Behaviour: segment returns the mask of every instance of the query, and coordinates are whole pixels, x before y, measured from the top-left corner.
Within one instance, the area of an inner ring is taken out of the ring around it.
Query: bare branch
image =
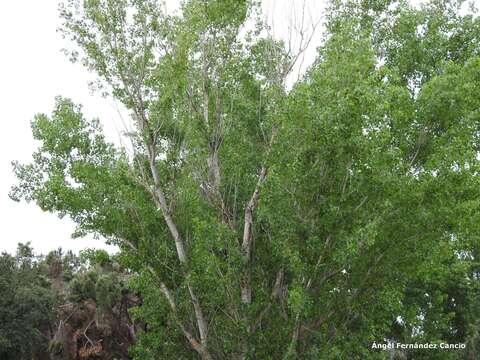
[[[261,187],[267,177],[268,167],[266,164],[262,166],[256,186],[248,202],[245,207],[243,236],[242,245],[242,251],[246,261],[246,273],[244,274],[244,278],[241,285],[241,300],[243,304],[251,304],[251,268],[252,248],[253,234],[252,236],[253,224],[253,214],[256,208],[258,201]],[[268,148],[264,157],[266,162],[273,145],[273,143],[277,130],[275,127],[272,132]]]
[[[165,297],[170,307],[173,316],[177,325],[181,330],[191,345],[193,349],[197,351],[201,355],[203,359],[210,360],[212,358],[207,349],[206,339],[202,339],[200,343],[191,332],[187,330],[184,324],[182,323],[177,315],[177,308],[175,300],[173,295],[171,291],[163,281],[159,279],[158,274],[155,270],[151,265],[147,265],[147,268],[151,275],[159,281],[160,291]],[[123,238],[119,240],[125,245],[135,252],[138,252],[138,248],[132,242],[127,239]],[[188,284],[190,295],[195,298],[198,306],[198,301],[192,291],[190,286]],[[194,302],[194,308],[196,305]]]

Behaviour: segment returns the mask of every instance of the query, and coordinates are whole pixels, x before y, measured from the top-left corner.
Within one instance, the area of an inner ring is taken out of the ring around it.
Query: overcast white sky
[[[100,117],[108,138],[112,141],[118,141],[118,129],[124,129],[113,100],[103,99],[97,94],[91,94],[87,85],[88,80],[94,77],[79,65],[71,64],[60,50],[70,45],[55,31],[59,25],[58,12],[58,0],[13,0],[0,2],[0,117],[2,125],[0,133],[0,251],[14,252],[18,242],[31,242],[36,251],[44,253],[59,247],[76,251],[88,247],[114,249],[105,245],[101,240],[95,240],[91,237],[83,239],[70,239],[75,225],[67,218],[59,219],[56,215],[43,212],[33,203],[17,203],[8,198],[8,193],[15,180],[11,166],[11,161],[29,162],[36,147],[31,135],[30,122],[35,114],[41,112],[49,114],[53,110],[55,96],[60,95],[71,98],[77,103],[82,103],[86,117]],[[289,13],[288,0],[265,0],[265,7],[281,19],[280,23],[284,24],[283,18]],[[171,0],[167,3],[169,11],[178,6],[178,1]],[[318,9],[318,1],[308,0],[312,10]]]
[[[29,161],[36,145],[33,141],[30,129],[30,122],[34,114],[39,112],[50,113],[53,108],[55,95],[61,95],[69,97],[84,105],[86,115],[101,117],[108,134],[116,134],[113,124],[116,120],[115,113],[108,102],[98,96],[90,96],[87,84],[88,74],[81,67],[70,64],[59,50],[66,45],[56,30],[58,23],[57,0],[13,0],[15,1],[0,1],[0,116],[2,127],[0,134],[0,251],[14,252],[17,243],[31,241],[36,250],[44,252],[60,247],[77,250],[87,247],[106,247],[103,243],[92,239],[72,240],[70,236],[74,227],[69,219],[58,219],[55,215],[42,212],[35,204],[17,203],[9,199],[8,192],[15,179],[11,170],[11,160],[25,162]]]
[[[44,253],[59,247],[76,251],[88,247],[114,249],[105,245],[102,241],[91,238],[79,239],[71,239],[71,234],[74,228],[73,224],[68,218],[60,219],[53,214],[42,212],[35,204],[17,203],[9,199],[8,192],[15,180],[11,170],[11,161],[29,162],[36,145],[31,137],[30,122],[35,113],[43,112],[49,114],[53,108],[55,96],[60,95],[71,98],[77,103],[82,103],[86,117],[99,117],[109,140],[118,142],[118,130],[123,128],[115,105],[112,100],[104,99],[97,94],[91,94],[87,85],[88,80],[94,78],[83,67],[70,63],[60,50],[69,46],[56,31],[59,23],[57,10],[58,0],[2,0],[0,4],[0,116],[1,123],[0,140],[0,251],[14,252],[18,242],[31,242],[36,251]],[[275,24],[274,32],[281,36],[285,31],[292,13],[292,4],[300,8],[301,0],[264,0],[264,7]],[[309,13],[315,19],[321,18],[324,0],[306,0]],[[306,58],[305,65],[313,59],[317,38]],[[168,0],[169,11],[177,6],[178,1]]]

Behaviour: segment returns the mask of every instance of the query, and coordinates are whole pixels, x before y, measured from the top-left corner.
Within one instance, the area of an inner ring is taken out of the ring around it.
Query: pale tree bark
[[[208,350],[206,342],[202,340],[199,342],[191,332],[186,329],[182,322],[178,319],[176,305],[172,294],[170,290],[166,286],[163,282],[160,285],[161,292],[163,293],[167,300],[173,313],[176,320],[177,324],[180,328],[194,350],[200,355],[202,359],[207,360],[213,360],[212,356]]]
[[[213,94],[209,80],[208,39],[205,35],[203,46],[202,82],[202,107],[201,112],[193,105],[195,112],[201,116],[207,138],[208,156],[206,161],[209,175],[209,199],[219,212],[221,221],[229,226],[231,230],[236,230],[235,222],[224,199],[221,188],[221,167],[219,154],[223,133],[221,93],[219,84]],[[241,246],[245,262],[244,274],[240,286],[240,299],[246,311],[252,302],[252,286],[251,282],[252,264],[254,216],[258,203],[262,186],[268,176],[268,157],[271,150],[277,129],[273,127],[270,140],[263,157],[263,164],[259,173],[257,182],[251,196],[245,206]],[[188,260],[185,243],[170,212],[169,208],[156,165],[156,141],[154,136],[150,136],[147,144],[150,166],[150,170],[154,183],[154,199],[164,218],[170,233],[175,243],[178,259],[182,264],[186,264]],[[208,326],[199,300],[191,284],[187,282],[187,286],[194,310],[200,337],[200,341],[196,340],[190,332],[188,332],[182,324],[182,331],[193,348],[205,359],[211,358],[207,348]],[[312,39],[310,35],[305,42],[305,34],[301,32],[301,39],[298,51],[285,66],[280,73],[280,83],[283,85],[287,76]],[[272,306],[270,302],[258,318],[251,320],[243,317],[248,333],[255,331]],[[283,279],[283,270],[277,274],[276,282],[272,294],[272,300],[278,296]],[[148,129],[149,125],[143,109],[142,97],[139,95],[141,129]],[[241,340],[240,358],[245,358],[248,351],[247,338]],[[171,294],[165,286],[162,290],[174,310],[174,304],[171,300]],[[211,114],[210,103],[213,95],[215,106]],[[294,338],[298,338],[299,325],[294,333]]]
[[[254,215],[259,199],[261,188],[267,177],[268,171],[268,159],[276,134],[277,130],[275,127],[272,131],[268,147],[264,155],[264,164],[261,169],[259,175],[255,188],[250,198],[245,207],[244,216],[244,224],[242,241],[241,246],[242,253],[244,257],[245,265],[243,272],[243,277],[240,286],[240,300],[244,307],[243,312],[246,314],[252,302],[252,286],[251,281],[252,267],[253,235]],[[240,343],[240,350],[239,359],[245,359],[249,351],[247,336],[242,336]],[[255,327],[255,321],[253,324],[245,314],[243,318],[246,327],[247,335],[251,334]]]
[[[158,280],[161,293],[162,293],[167,301],[172,312],[172,315],[174,319],[176,324],[180,329],[190,344],[193,349],[198,353],[203,360],[213,360],[213,358],[207,347],[206,339],[200,339],[200,341],[192,334],[178,317],[177,308],[175,300],[171,290],[167,286],[164,281],[158,278],[158,274],[152,266],[148,265],[147,264],[147,268],[151,275]],[[134,244],[134,243],[126,239],[121,239],[121,242],[135,252],[138,252],[138,248]],[[190,292],[190,286],[189,289]]]
[[[150,125],[145,114],[145,110],[143,106],[143,101],[140,93],[138,90],[138,102],[135,111],[140,130],[146,133],[146,145],[148,152],[150,171],[154,184],[154,189],[151,193],[155,202],[162,214],[171,235],[175,243],[176,251],[179,260],[184,266],[188,261],[185,243],[181,236],[177,226],[172,217],[162,185],[159,173],[157,168],[156,137],[156,132],[149,128]],[[208,324],[204,315],[200,302],[188,280],[187,281],[187,286],[194,311],[202,347],[197,349],[202,349],[202,357],[207,356],[208,336]],[[193,348],[194,343],[189,340]],[[204,359],[211,359],[208,356]]]
[[[257,206],[260,194],[261,188],[267,177],[268,171],[268,157],[271,151],[277,131],[276,127],[272,131],[269,143],[264,155],[264,164],[261,169],[259,175],[255,188],[250,198],[245,207],[244,218],[244,227],[241,247],[243,255],[244,255],[246,264],[244,278],[241,285],[241,300],[243,304],[250,305],[252,297],[251,282],[251,267],[253,240],[253,229],[254,221],[253,216]]]
[[[231,212],[225,202],[221,189],[221,169],[219,157],[219,151],[221,146],[223,134],[222,110],[221,93],[220,84],[215,85],[215,92],[209,88],[214,85],[209,83],[209,72],[210,68],[209,57],[209,53],[210,41],[206,33],[203,40],[202,59],[202,95],[203,99],[202,110],[203,108],[202,116],[203,124],[207,137],[207,146],[208,150],[207,165],[210,180],[209,193],[209,199],[214,206],[218,209],[220,219],[224,224],[228,225],[231,230],[235,230],[235,225],[231,215]],[[212,116],[214,123],[211,125],[210,117],[211,113],[210,108],[210,98],[214,96],[215,105]]]
[[[138,123],[139,129],[145,137],[145,144],[148,151],[150,170],[154,183],[153,199],[161,211],[170,233],[175,243],[176,250],[179,261],[185,265],[187,262],[187,255],[185,243],[181,236],[176,224],[173,219],[168,205],[157,168],[157,154],[156,150],[157,142],[157,135],[161,127],[159,124],[156,129],[152,129],[146,114],[145,103],[142,96],[141,85],[144,80],[145,70],[142,66],[139,77],[131,76],[126,76],[121,68],[118,70],[126,91],[134,102],[134,110]],[[200,302],[188,280],[187,285],[194,310],[201,341],[203,354],[207,351],[208,327]],[[128,78],[137,79],[132,83],[126,79]]]
[[[243,237],[242,246],[242,251],[245,258],[246,264],[245,272],[241,287],[241,300],[243,304],[251,304],[251,261],[252,255],[253,233],[253,215],[257,205],[260,193],[260,188],[267,176],[267,166],[262,166],[257,184],[253,193],[245,208]]]
[[[157,204],[162,212],[163,216],[175,243],[178,257],[180,262],[185,265],[187,262],[187,255],[184,241],[181,236],[175,223],[172,218],[160,181],[155,159],[156,155],[153,146],[149,147],[150,166],[151,172],[154,182],[154,193]],[[199,300],[195,293],[191,285],[187,280],[187,286],[194,309],[195,315],[202,344],[205,348],[207,346],[208,326]]]

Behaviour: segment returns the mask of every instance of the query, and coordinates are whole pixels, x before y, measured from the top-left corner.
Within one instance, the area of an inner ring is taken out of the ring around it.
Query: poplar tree
[[[68,0],[61,8],[64,34],[78,46],[69,54],[98,76],[98,87],[120,101],[130,112],[134,130],[128,133],[133,148],[132,155],[105,140],[98,120],[87,120],[74,101],[59,97],[52,115],[38,114],[32,123],[33,135],[41,144],[31,164],[14,166],[19,182],[10,196],[35,201],[42,209],[71,217],[78,226],[76,234],[96,233],[119,247],[122,263],[136,274],[130,285],[142,294],[143,304],[131,313],[148,324],[131,353],[137,359],[270,359],[385,358],[385,352],[371,350],[371,342],[389,339],[444,341],[453,322],[449,311],[433,320],[429,307],[441,308],[448,294],[435,292],[433,283],[448,276],[449,269],[457,269],[469,290],[478,286],[478,269],[469,265],[478,260],[479,187],[480,24],[475,12],[461,15],[462,1],[431,1],[416,9],[403,0],[331,0],[327,11],[324,39],[313,65],[290,89],[286,81],[309,37],[295,52],[287,43],[273,38],[257,19],[258,4],[248,0],[192,0],[183,2],[178,15],[167,15],[157,0]],[[471,334],[471,352],[478,348],[478,322],[468,320],[462,342]],[[440,353],[446,360],[459,353]]]

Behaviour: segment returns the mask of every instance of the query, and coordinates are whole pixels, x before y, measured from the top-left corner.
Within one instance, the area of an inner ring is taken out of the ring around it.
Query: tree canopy
[[[480,125],[480,23],[476,8],[466,12],[463,0],[431,0],[416,8],[402,0],[331,0],[327,11],[324,39],[309,70],[290,89],[286,81],[299,55],[286,42],[273,38],[257,18],[258,5],[255,1],[185,0],[178,15],[165,14],[157,0],[67,0],[61,8],[64,34],[78,46],[70,54],[98,76],[98,87],[123,103],[129,111],[136,130],[127,134],[132,144],[132,154],[105,141],[99,121],[84,118],[80,105],[60,96],[51,115],[37,114],[32,122],[33,136],[41,144],[31,164],[14,164],[19,181],[10,196],[35,202],[44,210],[70,216],[78,226],[76,234],[94,233],[119,246],[118,261],[133,274],[129,286],[142,295],[142,303],[130,311],[133,317],[147,325],[135,334],[136,341],[129,353],[136,359],[385,359],[390,356],[420,359],[476,359],[480,349],[479,247],[480,181],[479,175]],[[389,353],[371,348],[373,342],[465,343],[467,348],[453,351],[412,350]]]

